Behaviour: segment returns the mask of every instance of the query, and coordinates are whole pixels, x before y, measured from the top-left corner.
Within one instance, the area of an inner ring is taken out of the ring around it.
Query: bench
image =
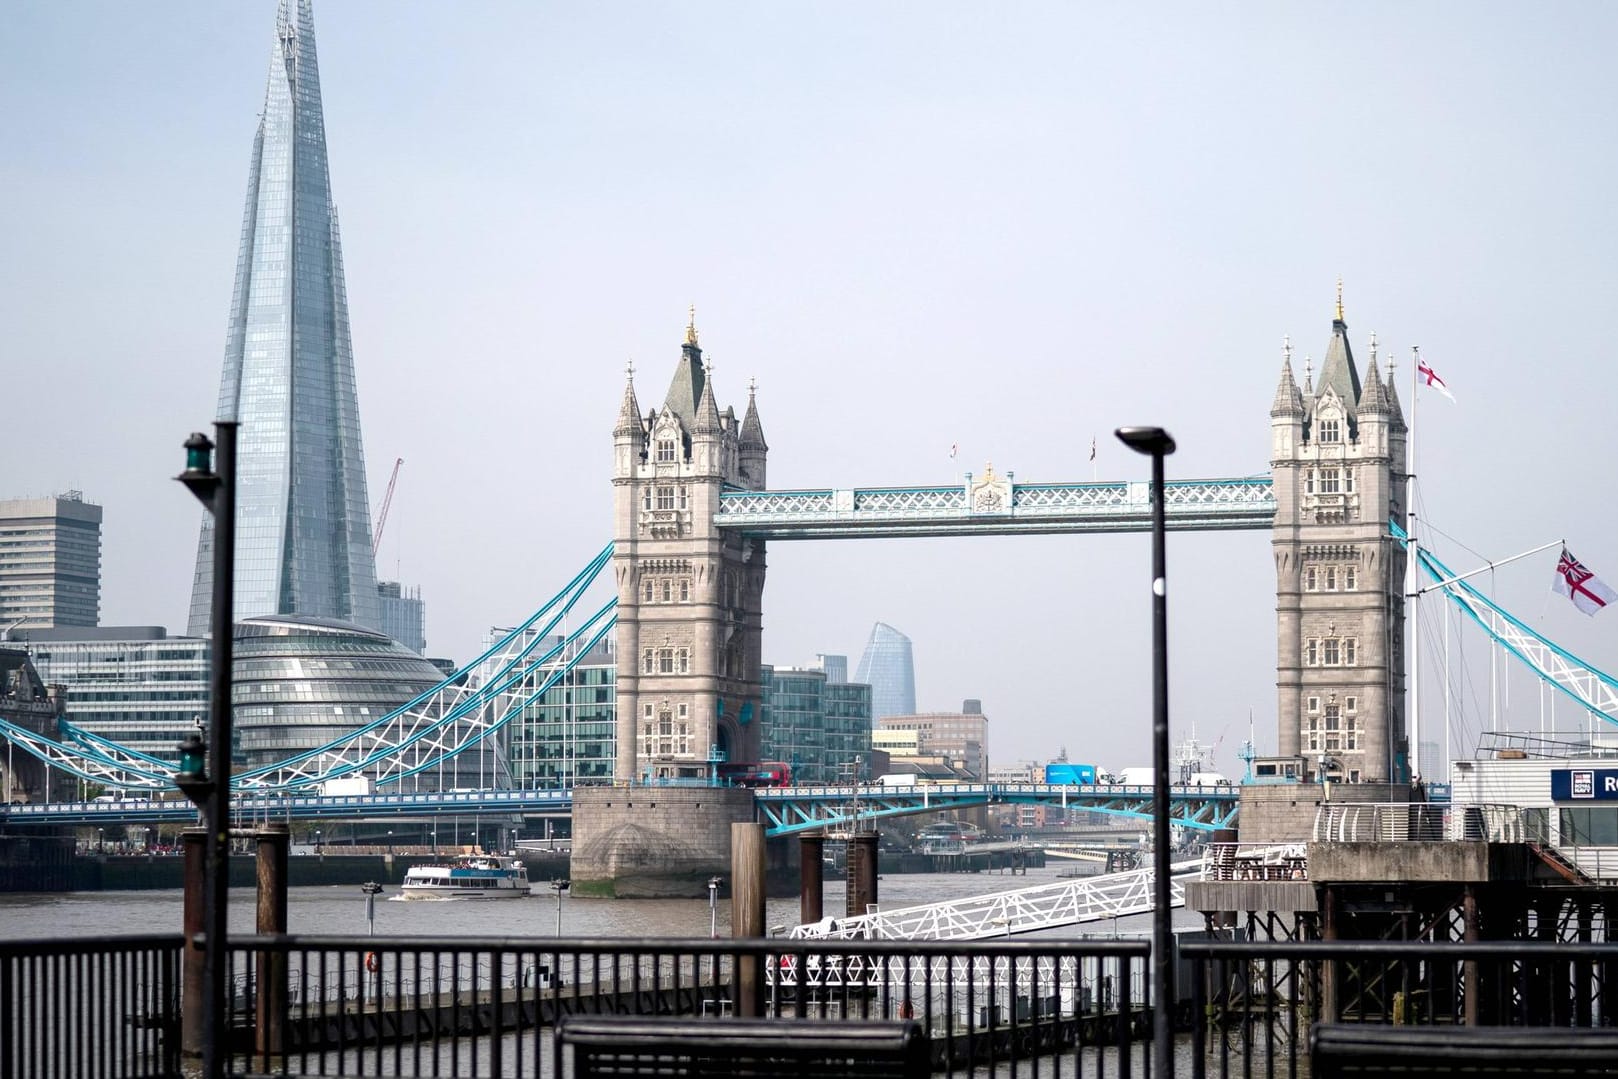
[[[920,1026],[914,1020],[829,1022],[774,1019],[727,1019],[567,1016],[557,1032],[563,1052],[563,1074],[579,1078],[614,1076],[722,1077],[783,1079],[803,1075],[832,1075],[871,1079],[924,1079],[931,1074],[930,1050]]]
[[[1424,1026],[1420,1027],[1316,1023],[1311,1034],[1311,1075],[1316,1079],[1381,1076],[1432,1077],[1597,1076],[1618,1074],[1618,1028]]]

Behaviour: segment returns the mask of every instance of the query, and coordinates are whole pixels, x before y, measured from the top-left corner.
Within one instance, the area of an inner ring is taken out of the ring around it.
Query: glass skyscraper
[[[280,0],[264,107],[253,149],[218,408],[219,418],[239,421],[235,618],[282,614],[330,617],[379,629],[380,617],[337,215],[331,197],[311,0]],[[213,527],[205,516],[200,539],[189,627],[192,636],[209,632]]]
[[[854,682],[869,684],[871,688],[872,719],[895,715],[909,715],[915,713],[915,687],[911,640],[901,632],[887,624],[878,622],[874,625],[858,666]]]

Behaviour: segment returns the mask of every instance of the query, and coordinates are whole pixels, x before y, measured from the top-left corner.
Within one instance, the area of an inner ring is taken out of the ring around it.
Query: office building
[[[916,713],[914,668],[911,641],[905,634],[884,623],[879,622],[874,625],[856,671],[854,682],[871,685],[873,717],[877,719],[894,715],[910,715]]]
[[[239,423],[235,605],[236,621],[269,614],[335,618],[373,629],[381,626],[338,220],[332,197],[310,0],[282,0],[278,13],[267,90],[254,143],[217,415]],[[188,633],[203,637],[209,630],[213,554],[212,519],[203,516]]]
[[[846,655],[834,654],[817,654],[814,667],[821,670],[825,673],[828,684],[839,684],[849,682],[849,674],[848,659]]]
[[[524,694],[540,693],[513,723],[506,741],[510,775],[517,788],[550,789],[581,784],[612,783],[615,754],[615,700],[616,656],[609,643],[604,641],[546,688],[554,673],[554,665],[534,672],[525,679]]]
[[[425,628],[425,605],[418,588],[408,588],[395,581],[383,581],[378,583],[381,625],[382,631],[395,640],[423,656],[426,651]]]
[[[880,729],[892,731],[914,731],[917,736],[917,751],[922,757],[932,756],[941,758],[965,777],[981,780],[988,775],[988,722],[977,699],[967,699],[959,713],[939,712],[881,717],[876,723]]]
[[[44,682],[66,687],[65,718],[73,724],[138,752],[173,760],[179,743],[196,730],[208,713],[208,638],[170,637],[162,626],[112,626],[95,628],[60,628],[48,630],[19,630],[15,636],[25,642],[35,666]]]
[[[59,496],[0,501],[0,637],[10,627],[95,626],[99,622],[101,506],[86,502],[76,490]]]
[[[810,784],[843,782],[870,777],[866,768],[870,755],[870,688],[860,683],[832,683],[822,669],[813,668],[773,667],[765,664],[761,669],[762,699],[761,760],[786,762],[791,768],[794,782]]]
[[[237,759],[249,767],[275,763],[354,734],[355,730],[381,719],[443,681],[442,672],[429,661],[376,630],[330,619],[296,616],[273,616],[245,620],[236,626],[233,697],[233,717]],[[476,747],[437,768],[406,779],[403,789],[446,789],[495,783],[495,765]]]

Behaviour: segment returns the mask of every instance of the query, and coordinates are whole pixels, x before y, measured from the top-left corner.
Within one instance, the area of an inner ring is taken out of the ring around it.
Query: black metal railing
[[[177,935],[80,938],[42,942],[0,941],[0,1079],[65,1076],[87,1079],[155,1079],[180,1075],[179,1017],[181,937]]]
[[[1195,1058],[1214,1076],[1289,1076],[1308,1074],[1309,1038],[1314,1025],[1439,1029],[1433,1050],[1442,1054],[1444,1043],[1465,1044],[1468,1029],[1505,1027],[1588,1028],[1618,1024],[1618,944],[1498,941],[1469,944],[1383,941],[1272,943],[1189,941],[1181,945],[1182,968],[1190,971],[1190,1024]]]
[[[233,1075],[565,1076],[554,1030],[568,1016],[660,1017],[698,1025],[731,1017],[775,1018],[786,1042],[820,1022],[917,1023],[935,1073],[1127,1077],[1148,1073],[1151,998],[1146,986],[1148,944],[1138,940],[838,941],[726,941],[316,937],[241,937],[230,940],[228,1024],[210,1034],[225,1039]],[[1470,1032],[1505,1027],[1545,1030],[1547,1054],[1556,1050],[1558,1031],[1618,1025],[1618,943],[1183,942],[1174,1072],[1194,1076],[1308,1075],[1310,1036],[1315,1029],[1423,1029],[1438,1053],[1478,1041]],[[181,938],[152,936],[0,943],[0,1079],[58,1076],[133,1079],[181,1075]]]
[[[683,1017],[693,1023],[745,1016],[780,1019],[782,1039],[791,1040],[794,1023],[913,1019],[924,1031],[934,1072],[965,1075],[984,1067],[1026,1075],[1059,1073],[1102,1076],[1131,1074],[1147,1049],[1136,1041],[1150,1028],[1143,987],[1148,946],[1139,941],[966,942],[454,939],[266,937],[232,939],[232,1058],[237,1074],[531,1076],[563,1075],[554,1029],[567,1016]]]

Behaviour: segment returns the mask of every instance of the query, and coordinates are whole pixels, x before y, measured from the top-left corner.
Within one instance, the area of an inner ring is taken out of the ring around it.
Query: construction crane
[[[373,536],[373,552],[378,550],[391,504],[398,475],[404,459],[400,456],[394,463],[385,494],[377,514],[377,519]]]

